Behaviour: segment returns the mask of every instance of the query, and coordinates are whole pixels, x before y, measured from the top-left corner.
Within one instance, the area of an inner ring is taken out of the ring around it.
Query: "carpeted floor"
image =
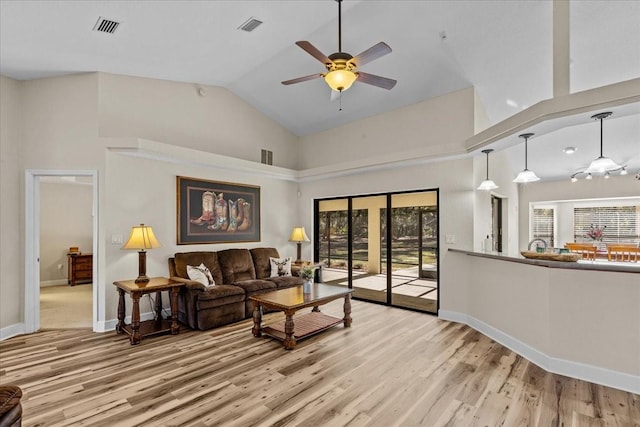
[[[40,329],[93,328],[92,319],[92,284],[83,284],[74,286],[64,285],[40,287]]]

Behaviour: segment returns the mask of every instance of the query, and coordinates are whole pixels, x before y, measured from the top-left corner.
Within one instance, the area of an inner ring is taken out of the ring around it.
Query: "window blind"
[[[533,239],[544,239],[549,247],[554,247],[554,209],[550,208],[533,208]]]
[[[592,226],[602,228],[606,226],[603,231],[601,241],[605,243],[631,243],[638,244],[640,241],[640,205],[635,206],[589,207],[574,208],[574,238],[576,242],[593,240],[587,234]]]

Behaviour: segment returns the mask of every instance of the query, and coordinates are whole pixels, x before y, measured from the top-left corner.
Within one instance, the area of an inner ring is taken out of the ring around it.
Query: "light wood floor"
[[[204,332],[184,330],[178,335],[144,339],[139,346],[131,346],[126,338],[113,332],[100,334],[84,330],[47,331],[0,341],[0,384],[15,383],[23,389],[24,426],[72,425],[123,426],[244,426],[344,426],[640,426],[640,396],[546,372],[466,326],[439,320],[433,316],[363,302],[353,301],[353,328],[337,327],[299,343],[294,351],[285,351],[279,342],[268,338],[254,338],[251,334],[251,320]],[[324,306],[325,313],[341,315],[341,301]],[[267,314],[266,321],[282,318],[280,314]]]

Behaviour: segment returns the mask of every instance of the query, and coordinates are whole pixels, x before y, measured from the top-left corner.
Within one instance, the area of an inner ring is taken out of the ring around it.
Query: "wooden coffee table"
[[[302,286],[278,290],[249,297],[256,303],[253,315],[254,323],[252,331],[254,336],[259,337],[264,334],[283,341],[284,348],[290,350],[295,348],[297,340],[302,339],[328,329],[343,322],[344,327],[350,327],[352,322],[350,298],[353,290],[346,287],[316,283],[312,287],[312,293],[304,294]],[[344,318],[330,316],[320,312],[319,306],[340,298],[344,298]],[[283,311],[287,320],[266,326],[261,326],[262,318],[262,307]],[[313,307],[312,312],[296,317],[294,323],[294,315],[299,309]]]

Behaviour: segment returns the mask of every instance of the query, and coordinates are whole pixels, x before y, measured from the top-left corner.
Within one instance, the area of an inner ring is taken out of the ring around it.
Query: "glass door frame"
[[[435,192],[436,196],[436,213],[437,217],[436,232],[436,243],[438,249],[436,253],[436,287],[438,294],[436,305],[436,316],[440,306],[440,207],[439,188],[423,189],[411,190],[333,197],[318,199],[313,199],[314,211],[313,213],[314,217],[313,237],[314,245],[313,250],[314,262],[320,262],[320,234],[319,208],[322,201],[337,200],[347,200],[347,244],[348,248],[347,257],[347,272],[348,288],[353,289],[353,199],[380,196],[386,196],[386,221],[388,225],[385,230],[386,234],[386,258],[384,261],[386,264],[386,276],[387,288],[386,303],[370,300],[364,300],[369,302],[416,311],[431,313],[423,310],[418,310],[411,308],[392,304],[392,279],[393,275],[392,266],[392,227],[390,226],[392,219],[392,195],[431,192]],[[418,262],[422,263],[421,256]],[[419,266],[419,272],[423,269]],[[355,296],[354,299],[360,299]]]

